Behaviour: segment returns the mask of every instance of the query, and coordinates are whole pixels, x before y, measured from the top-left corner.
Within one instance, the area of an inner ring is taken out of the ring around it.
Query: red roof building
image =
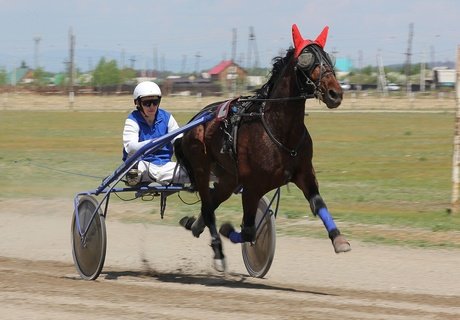
[[[222,85],[224,89],[230,89],[235,81],[239,83],[244,83],[247,76],[247,72],[237,64],[230,60],[224,60],[209,70],[208,73],[212,81],[219,81]]]

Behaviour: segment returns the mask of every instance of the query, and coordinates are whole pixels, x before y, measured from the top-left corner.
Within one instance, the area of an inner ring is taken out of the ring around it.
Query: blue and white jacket
[[[123,152],[123,161],[133,154],[150,141],[158,138],[174,130],[180,128],[172,115],[168,112],[159,108],[156,115],[154,124],[151,127],[145,120],[140,111],[134,110],[128,117],[125,122],[123,134],[123,143],[124,147]],[[163,165],[168,162],[170,162],[173,152],[173,141],[182,135],[179,135],[172,141],[153,153],[146,156],[144,160],[155,164],[156,165]]]

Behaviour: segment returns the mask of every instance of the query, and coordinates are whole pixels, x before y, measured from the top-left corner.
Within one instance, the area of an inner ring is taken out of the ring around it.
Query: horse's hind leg
[[[229,222],[222,225],[219,231],[222,235],[230,239],[231,242],[236,243],[250,242],[254,241],[255,235],[256,235],[255,218],[259,201],[261,196],[248,191],[250,188],[243,189],[242,197],[243,211],[243,223],[241,227],[241,232],[237,232],[233,226]]]
[[[214,253],[214,268],[218,271],[225,271],[226,267],[225,258],[223,252],[221,239],[217,230],[216,223],[215,209],[232,194],[232,189],[225,187],[219,188],[219,184],[216,184],[215,188],[211,189],[208,187],[207,191],[202,188],[203,192],[200,191],[200,195],[202,203],[201,214],[197,221],[201,219],[208,228],[211,236],[211,247]]]
[[[179,224],[183,226],[186,229],[192,231],[192,233],[194,237],[199,238],[199,237],[204,230],[205,226],[206,227],[202,214],[200,214],[197,219],[193,216],[186,216],[182,218],[179,222]]]
[[[197,219],[186,217],[181,220],[181,223],[188,229],[192,230],[194,236],[198,236],[203,230],[205,225],[209,229],[211,237],[211,247],[214,253],[213,261],[215,269],[220,272],[225,271],[226,267],[225,258],[223,251],[221,239],[217,230],[216,223],[215,210],[221,202],[227,199],[232,194],[226,191],[226,187],[221,190],[216,186],[212,191],[209,187],[210,166],[206,158],[202,158],[203,161],[196,163],[195,172],[196,187],[199,193],[201,201],[201,211],[200,215]]]
[[[218,208],[220,204],[227,200],[232,194],[235,190],[237,184],[236,177],[229,173],[223,173],[219,174],[219,180],[224,182],[215,182],[214,187],[209,189],[209,196],[210,202],[209,207],[211,207],[213,212]],[[191,230],[193,235],[198,238],[204,230],[206,224],[204,218],[204,216],[201,212],[198,218],[193,217],[185,217],[181,219],[180,224],[186,228],[186,229]],[[200,197],[201,199],[201,192]]]

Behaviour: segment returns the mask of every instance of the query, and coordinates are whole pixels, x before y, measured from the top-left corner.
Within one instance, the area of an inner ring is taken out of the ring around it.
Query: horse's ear
[[[314,42],[321,46],[324,49],[327,39],[329,27],[327,26],[325,26],[321,33],[318,36]]]
[[[303,39],[298,28],[296,24],[293,24],[292,27],[292,34],[295,51],[295,57],[297,58],[300,54],[303,49],[309,44],[311,43],[311,41],[307,39]]]
[[[304,40],[301,35],[299,30],[296,24],[293,24],[292,27],[292,34],[294,46],[294,48],[299,48]]]

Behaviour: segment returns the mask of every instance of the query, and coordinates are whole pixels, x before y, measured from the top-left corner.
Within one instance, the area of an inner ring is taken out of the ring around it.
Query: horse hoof
[[[194,220],[194,221],[191,226],[191,230],[194,237],[199,238],[200,234],[204,231],[205,225],[203,220],[200,215],[200,217],[198,219]]]
[[[227,238],[231,237],[230,236],[230,233],[235,231],[234,227],[229,223],[226,223],[222,224],[219,230],[219,233],[223,236]]]
[[[339,253],[351,251],[351,247],[350,244],[343,235],[339,235],[334,238],[333,243],[335,253]]]
[[[195,217],[191,217],[185,216],[187,217],[183,217],[178,223],[186,229],[191,231],[192,225],[195,221],[196,220]]]
[[[213,262],[214,269],[219,272],[226,272],[227,268],[225,258],[223,259],[214,259]]]

